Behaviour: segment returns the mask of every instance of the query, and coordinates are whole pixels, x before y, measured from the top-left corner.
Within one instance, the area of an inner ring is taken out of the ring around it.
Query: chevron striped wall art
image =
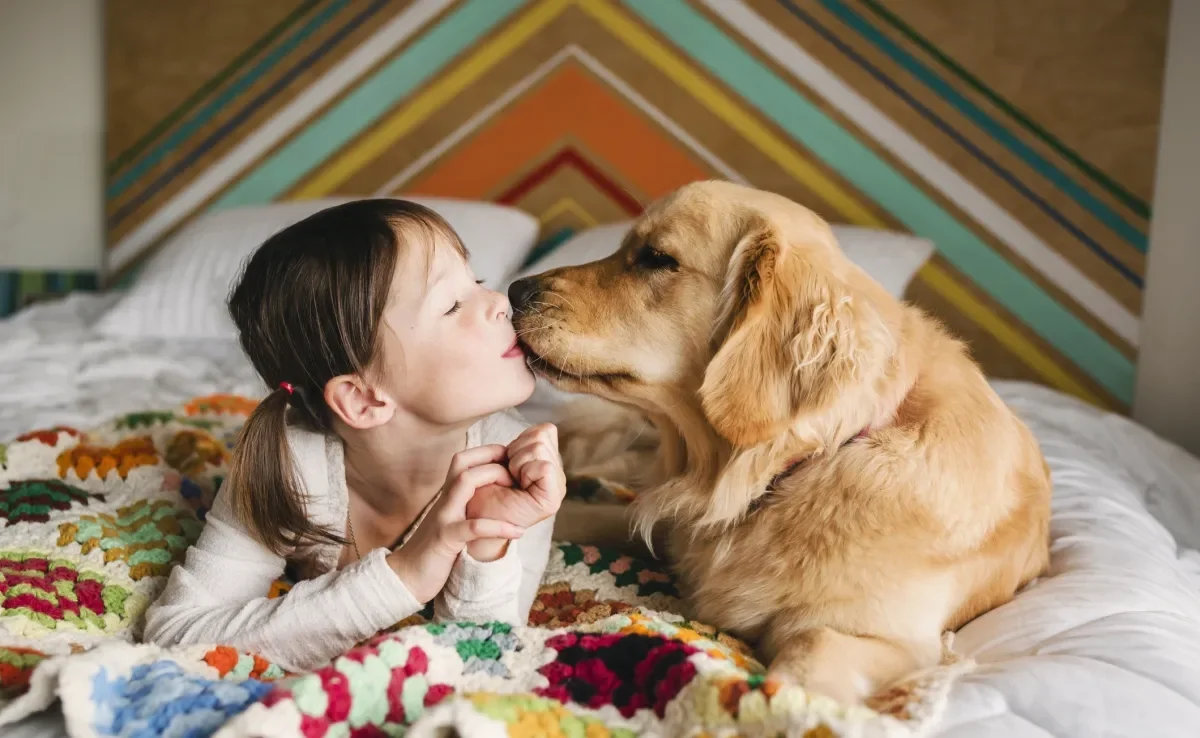
[[[1085,0],[894,0],[335,0],[173,3],[109,0],[109,164],[107,188],[111,270],[125,275],[178,227],[205,210],[331,195],[440,195],[511,203],[542,220],[543,252],[583,228],[636,215],[644,204],[686,182],[716,176],[778,191],[839,222],[912,232],[933,240],[938,250],[906,295],[966,339],[991,376],[1035,380],[1119,411],[1128,410],[1133,384],[1166,24],[1166,0],[1111,0],[1101,8]]]

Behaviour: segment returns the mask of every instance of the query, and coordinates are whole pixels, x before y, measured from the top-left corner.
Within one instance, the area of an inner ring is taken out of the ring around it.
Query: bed
[[[995,388],[1032,428],[1048,459],[1054,480],[1052,569],[1011,602],[969,623],[954,636],[953,649],[964,662],[936,701],[937,716],[913,731],[948,738],[963,736],[1195,736],[1200,719],[1200,461],[1121,416],[1109,414],[1061,393],[1028,383],[996,381]],[[128,296],[75,294],[56,302],[35,306],[0,323],[0,444],[34,428],[99,426],[120,415],[180,405],[197,396],[223,393],[257,397],[263,390],[231,337],[217,335],[187,338],[114,336],[99,327]],[[53,706],[2,728],[5,736],[65,735],[60,709]],[[544,415],[557,402],[554,393],[541,391],[527,409]],[[582,253],[606,247],[612,233],[575,245]],[[11,618],[0,613],[0,645],[12,631]],[[520,259],[507,258],[501,268],[513,273]]]

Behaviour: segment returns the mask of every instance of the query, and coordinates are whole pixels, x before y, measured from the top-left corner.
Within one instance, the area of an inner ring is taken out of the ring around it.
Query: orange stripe
[[[661,133],[577,65],[569,62],[537,89],[513,105],[496,120],[446,158],[436,169],[410,185],[405,191],[434,196],[486,199],[492,190],[517,171],[540,159],[547,145],[569,136],[578,140],[600,160],[604,160],[650,199],[657,198],[688,182],[712,177],[711,173],[673,145]]]

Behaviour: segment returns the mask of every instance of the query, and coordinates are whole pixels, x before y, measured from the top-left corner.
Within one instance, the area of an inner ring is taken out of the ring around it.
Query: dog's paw
[[[826,697],[846,707],[863,705],[869,694],[871,686],[868,680],[851,674],[841,675],[835,678],[801,678],[785,667],[773,667],[767,671],[766,680],[781,686],[790,686],[802,688],[809,700]]]

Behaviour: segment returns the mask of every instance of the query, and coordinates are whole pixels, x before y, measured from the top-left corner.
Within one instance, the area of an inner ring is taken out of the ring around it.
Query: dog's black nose
[[[508,290],[508,296],[514,312],[523,312],[538,292],[538,284],[536,279],[532,278],[523,278],[511,284]]]

